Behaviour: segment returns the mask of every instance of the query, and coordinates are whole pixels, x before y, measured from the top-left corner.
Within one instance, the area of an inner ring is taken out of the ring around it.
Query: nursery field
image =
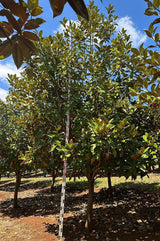
[[[64,240],[68,241],[75,240],[124,240],[128,241],[149,240],[160,240],[160,174],[156,173],[150,173],[149,176],[142,179],[139,178],[135,181],[114,177],[112,178],[113,186],[113,199],[109,198],[107,190],[107,178],[100,178],[96,180],[95,185],[94,205],[93,214],[93,222],[91,230],[87,232],[84,227],[85,219],[85,214],[87,202],[87,182],[85,178],[77,179],[75,183],[72,179],[67,181],[64,222]],[[19,207],[15,211],[12,206],[13,202],[13,195],[15,182],[15,178],[2,178],[0,181],[0,239],[5,241],[10,240],[14,241],[27,240],[40,240],[45,241],[54,240],[58,240],[58,223],[60,207],[61,177],[56,179],[55,187],[53,193],[50,192],[51,177],[45,177],[38,175],[34,177],[23,178],[19,193]]]

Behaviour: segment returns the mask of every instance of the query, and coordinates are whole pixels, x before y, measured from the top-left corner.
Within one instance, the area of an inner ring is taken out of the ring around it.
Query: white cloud
[[[4,90],[5,89],[0,88],[0,99],[4,101],[5,101],[8,94],[8,91]]]
[[[131,36],[130,39],[133,43],[134,48],[135,47],[139,47],[138,46],[146,41],[147,37],[145,33],[143,33],[135,28],[134,24],[130,17],[128,16],[124,16],[126,17],[121,17],[123,18],[118,19],[117,24],[118,24],[117,29],[119,32],[123,27],[126,31],[127,29],[127,34],[129,34]]]
[[[0,63],[0,80],[4,82],[6,82],[7,76],[9,74],[17,74],[17,76],[20,76],[21,69],[17,69],[15,65],[11,63]]]

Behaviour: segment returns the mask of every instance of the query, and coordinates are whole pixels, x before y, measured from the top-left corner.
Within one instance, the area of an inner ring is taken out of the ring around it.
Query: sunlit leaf
[[[42,7],[38,6],[32,10],[31,15],[33,16],[37,16],[43,13]]]
[[[131,50],[134,54],[139,55],[139,53],[138,49],[134,48],[131,49]]]

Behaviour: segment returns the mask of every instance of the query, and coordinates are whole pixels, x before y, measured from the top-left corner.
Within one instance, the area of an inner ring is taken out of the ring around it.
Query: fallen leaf
[[[142,223],[142,220],[140,219],[137,220],[138,223]]]

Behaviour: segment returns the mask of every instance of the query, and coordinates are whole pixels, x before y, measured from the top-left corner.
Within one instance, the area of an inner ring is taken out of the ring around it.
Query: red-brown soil
[[[126,189],[118,187],[115,188],[113,194],[113,199],[109,199],[107,189],[95,189],[93,217],[93,224],[91,229],[88,233],[84,228],[87,197],[87,191],[85,187],[79,187],[72,185],[66,188],[65,212],[64,219],[64,241],[83,241],[87,240],[92,241],[96,240],[103,241],[119,241],[139,241],[143,240],[147,241],[160,241],[160,194],[151,193],[139,191],[137,188],[130,188]],[[49,241],[58,240],[58,226],[60,197],[61,187],[56,185],[54,193],[50,193],[50,188],[39,184],[29,184],[23,180],[19,194],[19,208],[15,211],[12,206],[13,202],[13,197],[14,185],[0,180],[0,240],[25,241],[30,240]]]

